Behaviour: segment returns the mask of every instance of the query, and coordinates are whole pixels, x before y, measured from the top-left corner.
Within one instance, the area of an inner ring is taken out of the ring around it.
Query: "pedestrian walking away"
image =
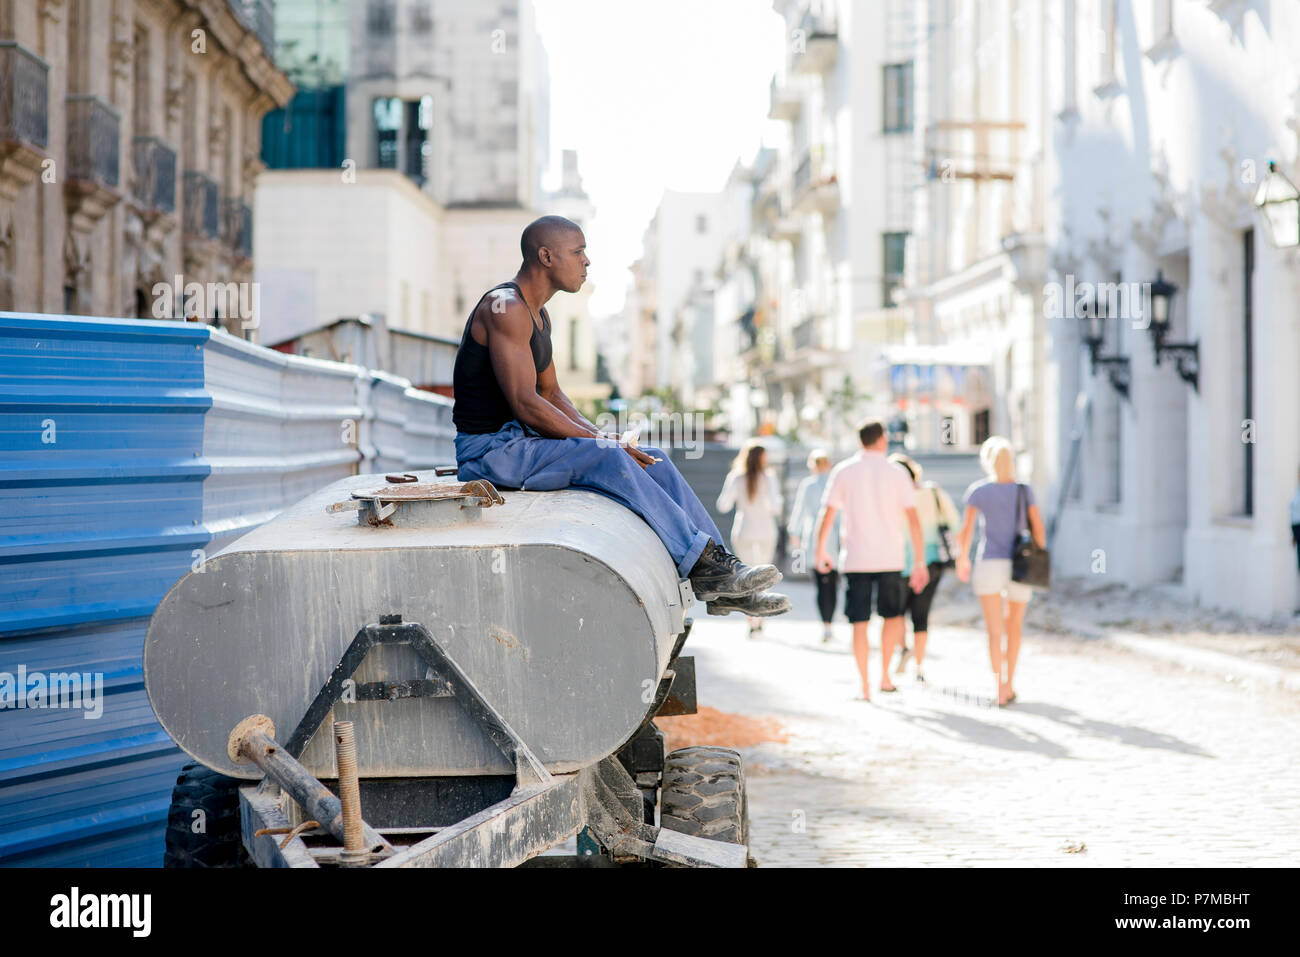
[[[776,548],[782,504],[777,481],[767,469],[767,449],[754,440],[739,451],[716,502],[719,512],[725,513],[735,509],[731,538],[732,549],[740,560],[750,565],[760,566],[772,563]],[[749,616],[750,638],[761,636],[762,617]]]
[[[721,535],[701,503],[664,452],[600,430],[580,414],[559,386],[552,356],[550,320],[544,305],[558,291],[576,293],[584,283],[590,262],[582,229],[562,216],[544,216],[526,227],[520,240],[523,262],[513,280],[492,287],[477,303],[466,322],[453,369],[455,447],[460,481],[485,479],[502,488],[542,492],[571,487],[593,490],[619,502],[647,521],[711,615],[738,611],[754,616],[781,614],[791,608],[787,597],[766,591],[782,577],[774,565],[749,566],[723,547]]]
[[[832,624],[837,601],[839,574],[835,567],[825,573],[816,567],[816,520],[832,466],[831,457],[826,450],[819,448],[810,451],[806,465],[812,473],[802,481],[798,487],[788,523],[789,541],[797,572],[809,566],[816,586],[818,611],[823,625],[823,642],[829,642],[833,638]],[[838,557],[840,517],[836,516],[827,545],[828,554]]]
[[[908,661],[914,659],[916,680],[924,683],[924,664],[928,639],[928,618],[936,591],[944,571],[954,560],[954,549],[949,531],[960,525],[960,518],[950,496],[934,482],[922,481],[923,467],[903,453],[895,453],[888,459],[906,470],[916,489],[916,511],[921,526],[924,549],[924,558],[929,580],[922,591],[906,590],[905,614],[911,617],[913,632],[913,649],[910,653],[906,645],[902,646],[895,674],[902,674]],[[910,540],[906,545],[906,559],[902,577],[910,577],[915,557]]]
[[[1024,615],[1033,591],[1032,587],[1012,580],[1012,557],[1017,538],[1026,524],[1039,547],[1046,547],[1044,526],[1030,486],[1016,482],[1013,450],[1007,439],[994,435],[981,447],[980,460],[989,477],[971,484],[964,495],[965,515],[958,543],[957,572],[961,581],[969,581],[981,604],[989,643],[990,662],[997,682],[997,702],[1001,707],[1015,700],[1014,679],[1021,643]],[[980,526],[978,550],[973,570],[968,555],[978,519]]]
[[[846,611],[853,628],[853,648],[862,683],[862,699],[870,701],[868,625],[873,610],[884,620],[881,633],[881,692],[897,691],[889,677],[889,662],[904,630],[903,616],[907,587],[920,592],[928,582],[928,572],[924,564],[917,562],[907,582],[901,577],[905,559],[905,539],[910,537],[915,555],[925,553],[912,482],[906,470],[886,459],[888,438],[883,423],[875,419],[864,422],[859,429],[860,451],[831,470],[817,525],[817,567],[824,572],[835,566],[826,548],[835,515],[843,513],[839,567],[847,579]]]
[[[1289,515],[1292,537],[1292,545],[1296,548],[1298,570],[1300,570],[1300,476],[1298,476],[1297,487],[1289,503]]]

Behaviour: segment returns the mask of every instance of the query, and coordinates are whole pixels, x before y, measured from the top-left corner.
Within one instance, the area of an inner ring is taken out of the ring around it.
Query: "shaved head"
[[[538,252],[544,246],[556,253],[560,244],[570,234],[581,234],[581,227],[569,219],[555,215],[548,215],[537,219],[526,227],[521,237],[521,250],[525,264],[533,265],[539,263]]]

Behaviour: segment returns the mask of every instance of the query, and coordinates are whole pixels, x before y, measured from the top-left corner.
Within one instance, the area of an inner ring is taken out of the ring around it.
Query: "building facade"
[[[527,224],[544,213],[562,214],[585,226],[594,214],[572,151],[564,152],[558,190],[544,192],[540,183],[550,157],[547,57],[533,24],[532,0],[514,0],[488,9],[450,0],[290,0],[279,11],[286,21],[281,66],[308,85],[289,109],[267,118],[271,169],[258,190],[258,276],[264,301],[277,305],[261,340],[276,345],[332,326],[338,319],[377,314],[395,332],[458,339],[469,311],[487,289],[509,277],[520,264],[519,237]],[[609,386],[596,382],[596,345],[588,307],[590,287],[575,296],[560,294],[547,307],[554,321],[555,366],[576,400],[607,395]],[[336,158],[332,141],[346,144]],[[345,104],[342,123],[335,114]]]
[[[1045,491],[1056,467],[1054,358],[1041,308],[1046,266],[1044,229],[1052,174],[1051,140],[1054,130],[1046,66],[1057,26],[1053,5],[1003,0],[922,0],[916,3],[917,41],[915,48],[916,114],[910,145],[924,167],[925,181],[917,193],[903,295],[912,313],[907,344],[892,351],[885,368],[893,415],[906,421],[910,444],[925,451],[975,448],[992,434],[1002,434],[1013,442],[1021,475]]]
[[[1193,601],[1261,617],[1287,618],[1300,607],[1300,585],[1286,508],[1300,468],[1300,269],[1295,248],[1274,248],[1253,200],[1271,158],[1292,181],[1300,180],[1300,69],[1293,53],[1300,40],[1300,7],[1260,1],[1203,4],[1184,0],[1122,0],[1098,3],[1061,0],[1051,8],[1061,25],[1052,86],[1058,98],[1053,124],[1060,202],[1049,232],[1054,283],[1081,291],[1062,301],[1074,314],[1050,319],[1060,368],[1059,405],[1064,410],[1059,423],[1061,513],[1054,558],[1068,573],[1115,578],[1130,584],[1174,583]],[[1091,298],[1104,304],[1093,331],[1076,316]],[[1161,301],[1169,303],[1167,328],[1156,322]]]
[[[789,50],[785,69],[772,80],[769,116],[789,123],[789,136],[759,173],[754,196],[754,224],[769,248],[759,251],[761,279],[757,376],[768,394],[759,400],[771,425],[782,434],[797,432],[809,441],[848,449],[853,438],[845,425],[868,411],[884,412],[883,397],[872,392],[872,371],[886,345],[904,340],[907,321],[896,294],[903,280],[908,235],[913,228],[912,196],[922,176],[912,153],[913,107],[914,4],[908,0],[886,0],[872,5],[814,0],[775,0],[774,7],[785,19]]]
[[[182,316],[217,321],[244,335],[257,324],[249,294],[236,306],[226,291],[252,279],[252,192],[260,168],[260,126],[263,113],[288,101],[293,86],[272,60],[273,28],[270,2],[174,0],[2,0],[0,8],[0,206],[0,309],[53,313],[154,318]],[[220,296],[194,295],[191,284],[220,286]]]

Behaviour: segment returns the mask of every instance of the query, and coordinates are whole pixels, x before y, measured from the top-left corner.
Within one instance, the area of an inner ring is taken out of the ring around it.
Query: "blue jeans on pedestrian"
[[[615,500],[640,516],[652,528],[676,563],[679,576],[686,578],[710,539],[721,546],[721,534],[689,485],[662,450],[643,446],[640,450],[662,460],[643,469],[622,446],[592,438],[545,439],[513,419],[494,434],[457,434],[455,441],[459,481],[486,479],[498,487],[531,491],[549,491],[572,487],[592,490]]]

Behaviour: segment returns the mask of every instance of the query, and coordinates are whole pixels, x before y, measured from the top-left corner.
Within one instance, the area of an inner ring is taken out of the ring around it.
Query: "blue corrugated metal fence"
[[[167,589],[196,562],[316,488],[360,470],[423,467],[454,459],[449,401],[358,367],[281,355],[197,324],[0,314],[0,865],[157,866],[172,782],[184,758],[158,724],[144,692],[140,653],[150,614]],[[91,716],[98,707],[16,707],[13,691],[20,675],[102,674],[102,714]]]

